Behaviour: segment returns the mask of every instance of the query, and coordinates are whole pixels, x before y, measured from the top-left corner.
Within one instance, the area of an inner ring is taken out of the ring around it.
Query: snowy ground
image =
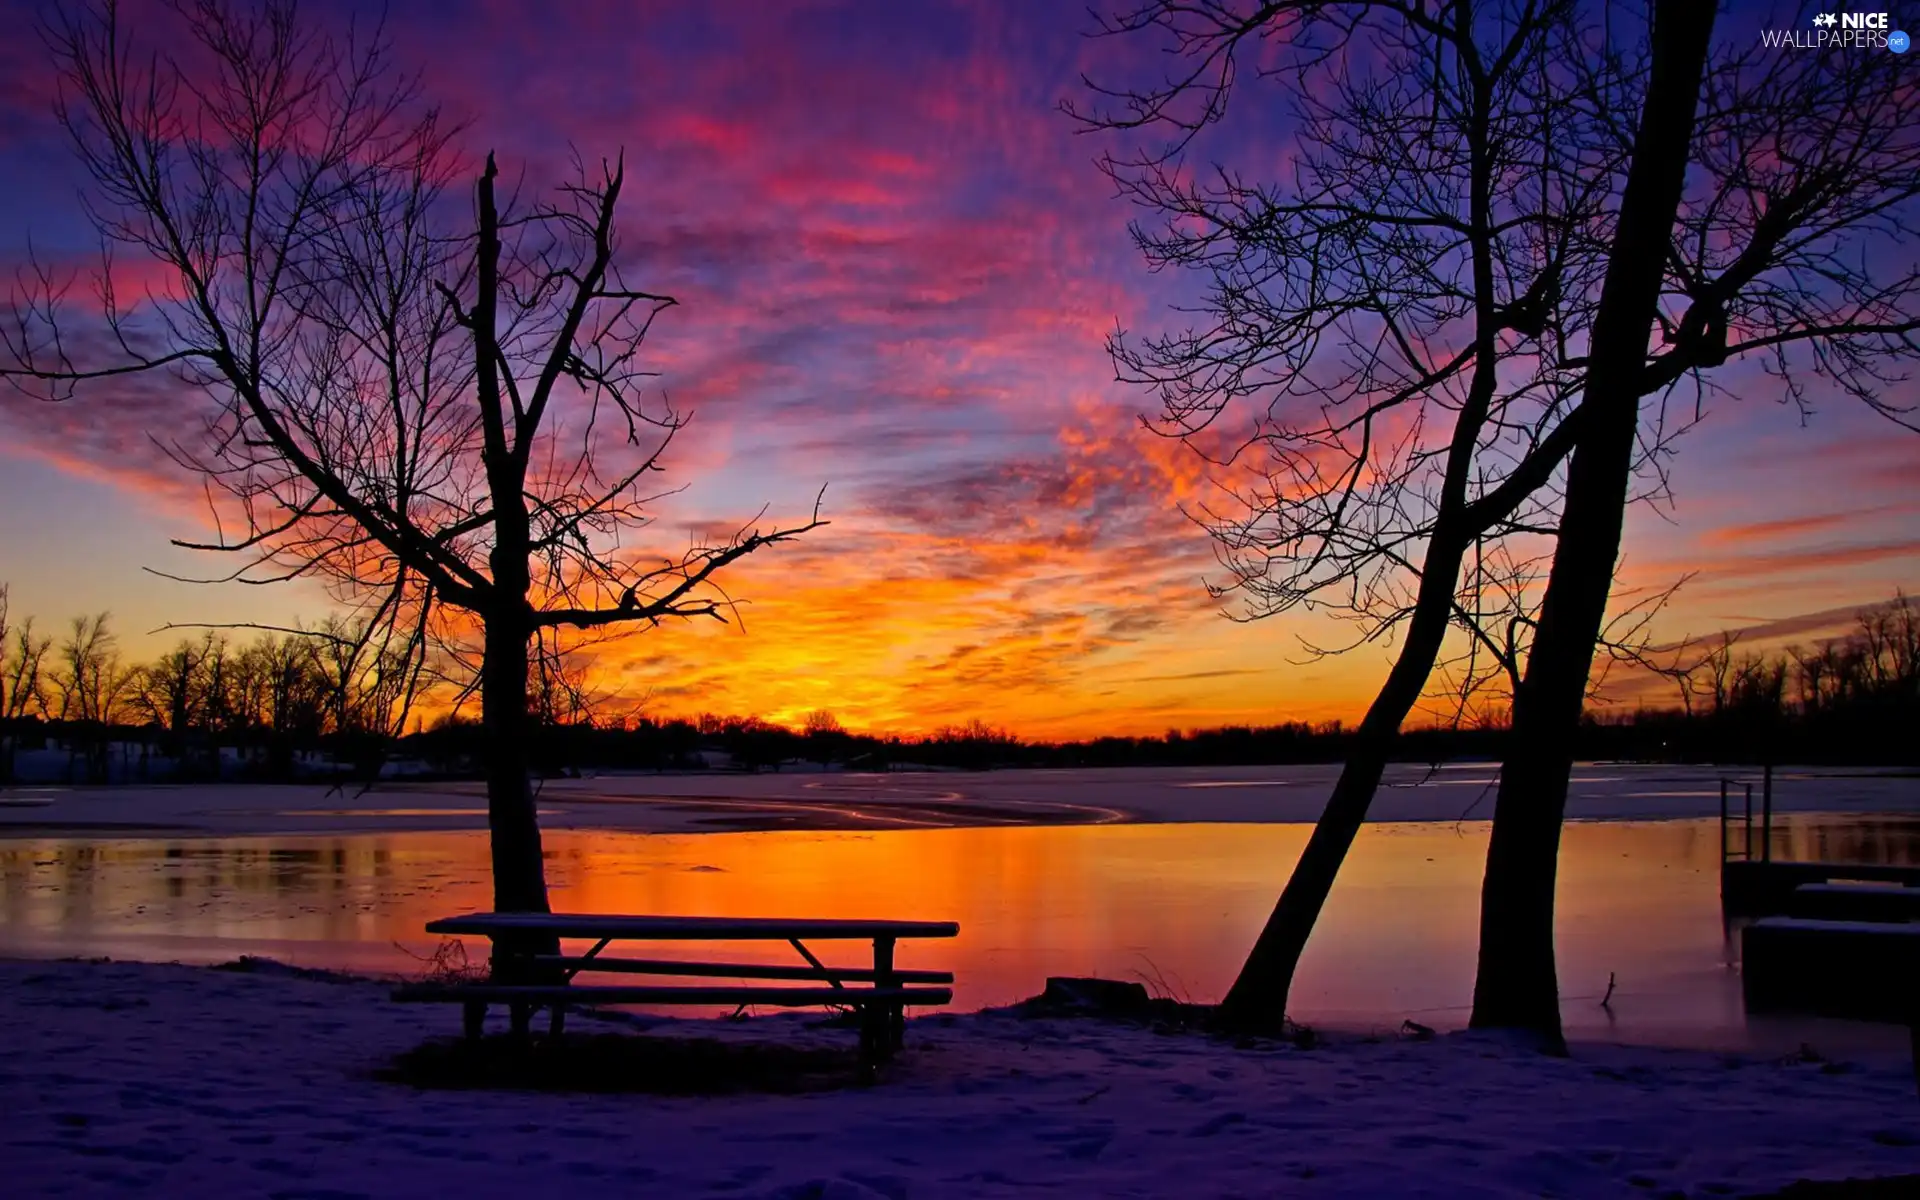
[[[1340,771],[1338,765],[865,774],[811,771],[757,774],[614,775],[543,783],[540,798],[544,828],[707,833],[759,829],[898,829],[1019,824],[1060,825],[1126,822],[1311,822],[1318,817]],[[0,837],[50,833],[220,835],[424,831],[484,828],[486,812],[483,788],[473,783],[426,784],[389,781],[370,791],[314,785],[39,786],[0,790]],[[1630,764],[1581,764],[1571,781],[1568,814],[1574,820],[1654,820],[1717,815],[1721,777],[1752,781],[1759,805],[1758,773],[1740,768]],[[1781,768],[1774,779],[1777,812],[1920,813],[1920,773],[1859,768]],[[1485,764],[1453,764],[1437,771],[1414,763],[1391,767],[1369,813],[1375,822],[1446,821],[1491,816],[1495,768]]]
[[[820,1198],[1048,1196],[1737,1196],[1764,1193],[1798,1179],[1880,1176],[1920,1171],[1920,1100],[1902,1057],[1830,1064],[1585,1045],[1569,1060],[1546,1059],[1473,1035],[1244,1051],[1202,1038],[1080,1021],[1032,1021],[990,1012],[913,1021],[908,1052],[876,1087],[800,1096],[681,1098],[419,1091],[370,1077],[394,1053],[457,1024],[453,1011],[388,1004],[381,987],[171,966],[0,961],[0,1018],[10,1037],[0,1068],[0,1154],[7,1196],[161,1194],[306,1196],[609,1194]],[[724,1027],[723,1036],[849,1038],[846,1030],[808,1031],[787,1017]]]

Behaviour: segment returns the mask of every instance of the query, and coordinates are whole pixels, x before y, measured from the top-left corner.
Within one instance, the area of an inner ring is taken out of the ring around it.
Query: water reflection
[[[956,942],[902,948],[902,964],[954,968],[957,1006],[998,1005],[1036,992],[1050,973],[1140,978],[1172,994],[1209,1001],[1224,991],[1307,836],[1306,826],[1197,824],[673,835],[558,830],[547,837],[555,907],[579,911],[958,919],[963,934]],[[314,837],[0,841],[0,952],[216,961],[254,952],[305,965],[408,973],[435,944],[420,931],[430,918],[489,906],[486,839],[477,832],[424,832]],[[1572,823],[1565,834],[1559,909],[1560,968],[1569,1026],[1575,1033],[1701,1044],[1798,1044],[1806,1029],[1747,1024],[1718,903],[1716,820]],[[1390,1028],[1408,1016],[1443,1028],[1463,1023],[1471,987],[1486,823],[1366,826],[1304,962],[1294,1009],[1301,1019]],[[1772,831],[1776,856],[1920,864],[1920,821],[1784,816]],[[778,956],[763,944],[726,949],[725,954]],[[1610,975],[1618,982],[1608,1011],[1598,1006]]]

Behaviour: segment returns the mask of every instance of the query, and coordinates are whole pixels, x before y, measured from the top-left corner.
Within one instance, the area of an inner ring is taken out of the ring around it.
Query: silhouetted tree
[[[1795,644],[1770,654],[1744,649],[1745,633],[1736,630],[1666,646],[1656,672],[1672,681],[1681,704],[1682,720],[1672,723],[1687,755],[1721,761],[1894,761],[1911,755],[1912,729],[1920,727],[1920,610],[1906,594],[1897,591],[1889,601],[1859,610],[1852,631],[1808,646]],[[1640,723],[1651,724],[1662,714],[1643,713]]]
[[[1196,271],[1206,284],[1193,327],[1138,341],[1117,333],[1109,345],[1121,379],[1151,386],[1161,403],[1160,429],[1194,444],[1232,484],[1226,511],[1201,510],[1231,577],[1215,594],[1243,596],[1251,619],[1300,608],[1330,610],[1360,623],[1355,645],[1400,638],[1395,664],[1353,737],[1345,768],[1276,908],[1222,1006],[1225,1019],[1244,1026],[1280,1023],[1298,959],[1377,787],[1394,742],[1456,628],[1473,656],[1457,680],[1468,691],[1513,675],[1527,623],[1524,580],[1536,555],[1498,543],[1532,535],[1551,517],[1555,476],[1584,420],[1573,407],[1598,266],[1588,235],[1611,195],[1621,150],[1597,134],[1581,95],[1592,88],[1571,4],[1274,3],[1250,7],[1151,0],[1109,18],[1106,32],[1154,37],[1172,54],[1169,74],[1142,87],[1092,85],[1099,100],[1079,116],[1097,128],[1158,130],[1171,136],[1133,157],[1105,156],[1102,168],[1150,217],[1133,234],[1151,266]],[[1283,82],[1292,140],[1292,177],[1275,182],[1188,163],[1188,145],[1226,117],[1244,53],[1257,44],[1261,77]]]
[[[85,764],[87,781],[104,783],[108,777],[111,728],[118,720],[137,680],[137,672],[122,663],[116,638],[109,626],[109,613],[74,618],[65,637],[54,647],[55,661],[51,676],[53,714],[66,725],[70,752],[69,769],[71,773],[72,751],[78,751]]]
[[[1538,767],[1553,761],[1523,744],[1541,733],[1538,724],[1577,726],[1614,568],[1621,512],[1614,513],[1611,546],[1600,556],[1588,481],[1599,462],[1622,479],[1621,509],[1633,462],[1645,363],[1691,147],[1694,119],[1717,7],[1688,0],[1656,0],[1651,21],[1649,82],[1644,94],[1589,351],[1593,364],[1586,380],[1586,400],[1609,421],[1590,430],[1572,456],[1559,542],[1525,676],[1514,696],[1515,744],[1506,757],[1483,891],[1480,962],[1472,1021],[1476,1026],[1524,1026],[1547,1033],[1551,1047],[1560,1049],[1559,1000],[1553,965],[1553,881],[1557,873],[1559,815],[1540,796],[1521,793],[1521,784],[1538,792],[1545,781]],[[1542,687],[1548,679],[1567,680],[1563,660],[1577,653],[1581,659],[1575,689]],[[1543,921],[1546,962],[1537,964]],[[1586,609],[1563,610],[1569,595]],[[1571,737],[1563,740],[1571,768]],[[1572,703],[1571,718],[1556,710]]]
[[[804,719],[803,728],[810,758],[824,768],[831,765],[844,751],[847,734],[837,717],[829,710],[822,709],[809,712]]]
[[[170,757],[180,758],[184,750],[188,731],[200,726],[206,690],[201,674],[204,646],[184,639],[171,651],[141,669],[132,701],[135,710],[149,722],[164,731],[163,751]]]
[[[720,744],[735,765],[756,773],[762,767],[771,767],[777,772],[782,762],[798,751],[797,741],[789,730],[759,718],[751,717],[726,719],[720,731]]]
[[[278,778],[292,771],[295,747],[316,742],[323,723],[324,695],[312,658],[311,645],[305,638],[266,636],[250,648],[263,684],[260,722],[266,733],[267,773]]]
[[[11,782],[20,729],[30,715],[45,712],[46,701],[41,663],[51,646],[51,638],[34,635],[34,619],[30,614],[15,623],[10,615],[10,585],[0,582],[0,783]]]
[[[1502,773],[1484,884],[1473,1025],[1525,1028],[1561,1043],[1553,926],[1559,836],[1595,646],[1607,609],[1624,518],[1649,421],[1641,399],[1685,387],[1700,398],[1717,389],[1707,372],[1739,357],[1758,358],[1788,401],[1808,407],[1807,387],[1821,380],[1911,429],[1915,410],[1884,394],[1920,348],[1920,274],[1904,250],[1920,212],[1920,97],[1898,56],[1887,54],[1794,54],[1740,46],[1706,61],[1713,7],[1678,0],[1653,4],[1649,86],[1632,139],[1633,165],[1613,231],[1581,405],[1592,419],[1569,463],[1555,552],[1524,677],[1513,704],[1513,736]]]
[[[1017,762],[1021,744],[1020,740],[1010,732],[978,718],[971,718],[959,725],[942,726],[921,743],[923,751],[931,762],[977,770],[989,769]]]
[[[1394,667],[1360,728],[1333,798],[1224,1008],[1239,1023],[1277,1022],[1298,956],[1374,790],[1394,736],[1440,661],[1449,619],[1488,660],[1448,681],[1451,689],[1490,680],[1511,693],[1532,668],[1542,594],[1525,585],[1542,559],[1528,539],[1557,531],[1563,462],[1592,419],[1599,314],[1604,307],[1657,39],[1627,14],[1556,3],[1276,3],[1243,7],[1153,0],[1110,19],[1110,31],[1159,35],[1172,68],[1146,88],[1106,88],[1096,125],[1171,130],[1170,143],[1133,160],[1105,160],[1123,191],[1163,219],[1134,235],[1153,265],[1196,269],[1209,285],[1196,311],[1207,323],[1134,346],[1115,338],[1120,374],[1157,388],[1168,428],[1214,455],[1223,476],[1252,454],[1270,482],[1244,492],[1226,517],[1202,510],[1254,618],[1295,606],[1331,608],[1362,620],[1363,637],[1397,629],[1402,640]],[[1884,293],[1821,291],[1831,208],[1784,191],[1779,205],[1744,161],[1767,162],[1759,130],[1791,126],[1819,103],[1829,128],[1846,97],[1811,101],[1775,82],[1708,109],[1707,127],[1748,132],[1684,141],[1726,189],[1722,211],[1703,203],[1674,256],[1675,292],[1705,302],[1662,321],[1666,353],[1633,355],[1606,368],[1634,393],[1625,469],[1661,496],[1672,439],[1699,413],[1674,384],[1709,389],[1703,373],[1737,353],[1764,354],[1783,371],[1795,346],[1835,356],[1857,385],[1900,332]],[[1261,76],[1287,86],[1293,175],[1279,184],[1192,166],[1181,152],[1226,114],[1243,55],[1258,44]],[[1829,180],[1852,173],[1887,198],[1893,173],[1849,158],[1859,137],[1814,152]],[[1580,652],[1579,689],[1555,714],[1577,726],[1595,647],[1607,641],[1597,627]],[[1222,437],[1210,426],[1235,408],[1249,415],[1246,432]],[[1897,142],[1908,123],[1887,114],[1864,124]],[[1726,341],[1736,307],[1760,336]],[[1747,243],[1757,246],[1723,287],[1713,282]],[[1603,604],[1616,563],[1611,552],[1598,556]],[[1532,837],[1529,861],[1550,860],[1553,846]],[[1538,875],[1525,891],[1539,907]]]
[[[754,529],[662,559],[617,548],[647,517],[646,488],[683,416],[644,401],[644,340],[673,299],[626,283],[615,225],[627,177],[621,161],[582,167],[547,200],[501,195],[492,155],[474,177],[470,209],[445,190],[461,166],[444,123],[390,67],[382,39],[337,39],[296,19],[293,4],[186,0],[164,32],[130,29],[113,3],[54,14],[47,43],[63,81],[58,113],[91,179],[90,209],[107,244],[162,268],[169,284],[140,298],[116,294],[112,270],[102,273],[103,323],[82,336],[62,332],[62,292],[50,279],[16,306],[8,330],[10,377],[54,390],[137,372],[166,371],[211,403],[202,435],[172,441],[168,452],[215,487],[240,536],[184,545],[246,556],[233,578],[319,577],[362,608],[363,651],[344,667],[375,684],[354,718],[404,713],[431,636],[477,636],[496,908],[539,911],[547,907],[540,839],[528,778],[529,648],[543,630],[726,615],[728,601],[708,584],[725,565],[821,523]],[[149,55],[147,38],[187,38],[192,54]],[[334,708],[349,716],[336,669]]]

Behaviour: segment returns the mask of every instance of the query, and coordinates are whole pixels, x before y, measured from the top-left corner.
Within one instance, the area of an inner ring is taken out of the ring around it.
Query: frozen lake
[[[1291,768],[1281,771],[1007,773],[957,776],[638,777],[571,781],[546,788],[549,870],[556,909],[672,914],[917,917],[960,921],[956,942],[903,949],[903,963],[954,968],[958,1007],[997,1005],[1038,992],[1049,974],[1137,978],[1166,993],[1209,1002],[1225,989],[1298,854],[1332,772]],[[0,955],[90,955],[202,962],[260,953],[304,965],[416,974],[436,944],[421,928],[431,918],[491,906],[481,810],[470,790],[455,787],[328,795],[321,789],[232,788],[11,794],[0,829]],[[1895,1043],[1907,1035],[1892,1027],[1747,1020],[1740,1004],[1736,941],[1723,926],[1717,895],[1718,774],[1659,768],[1582,767],[1562,858],[1559,922],[1560,969],[1570,1035],[1640,1042],[1760,1048]],[[1443,1029],[1464,1023],[1471,988],[1486,822],[1485,771],[1401,772],[1379,807],[1390,820],[1366,827],[1302,967],[1293,1015],[1312,1023],[1389,1030],[1408,1017]],[[1777,856],[1920,863],[1914,779],[1783,771],[1777,781]],[[1617,981],[1610,1008],[1599,1007],[1610,975]]]
[[[1316,820],[1340,770],[1336,765],[864,774],[796,770],[748,775],[730,773],[609,775],[541,784],[542,823],[546,829],[669,832],[792,829],[919,829],[965,825],[1151,823],[1301,823]],[[21,788],[0,793],[0,838],[44,833],[289,834],[484,829],[486,800],[478,783],[427,784],[386,781],[368,793],[315,785],[209,785]],[[1582,764],[1574,771],[1567,814],[1573,820],[1656,820],[1717,815],[1721,779],[1731,780],[1737,804],[1747,782],[1759,792],[1759,773],[1725,768],[1626,764]],[[1452,764],[1437,768],[1401,763],[1389,769],[1370,816],[1379,822],[1451,822],[1491,817],[1495,768],[1484,764]],[[1781,768],[1773,779],[1777,812],[1920,813],[1920,773],[1838,768]]]

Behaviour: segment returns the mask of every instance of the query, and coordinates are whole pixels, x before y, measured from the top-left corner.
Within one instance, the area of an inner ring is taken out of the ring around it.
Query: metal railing
[[[1758,856],[1756,860],[1755,834],[1754,787],[1752,781],[1734,780],[1723,776],[1719,781],[1720,815],[1720,848],[1722,861],[1751,861],[1772,862],[1772,766],[1764,767],[1758,837]],[[1733,828],[1736,822],[1732,806],[1732,790],[1739,787],[1742,794],[1742,810],[1737,819],[1738,829]]]

